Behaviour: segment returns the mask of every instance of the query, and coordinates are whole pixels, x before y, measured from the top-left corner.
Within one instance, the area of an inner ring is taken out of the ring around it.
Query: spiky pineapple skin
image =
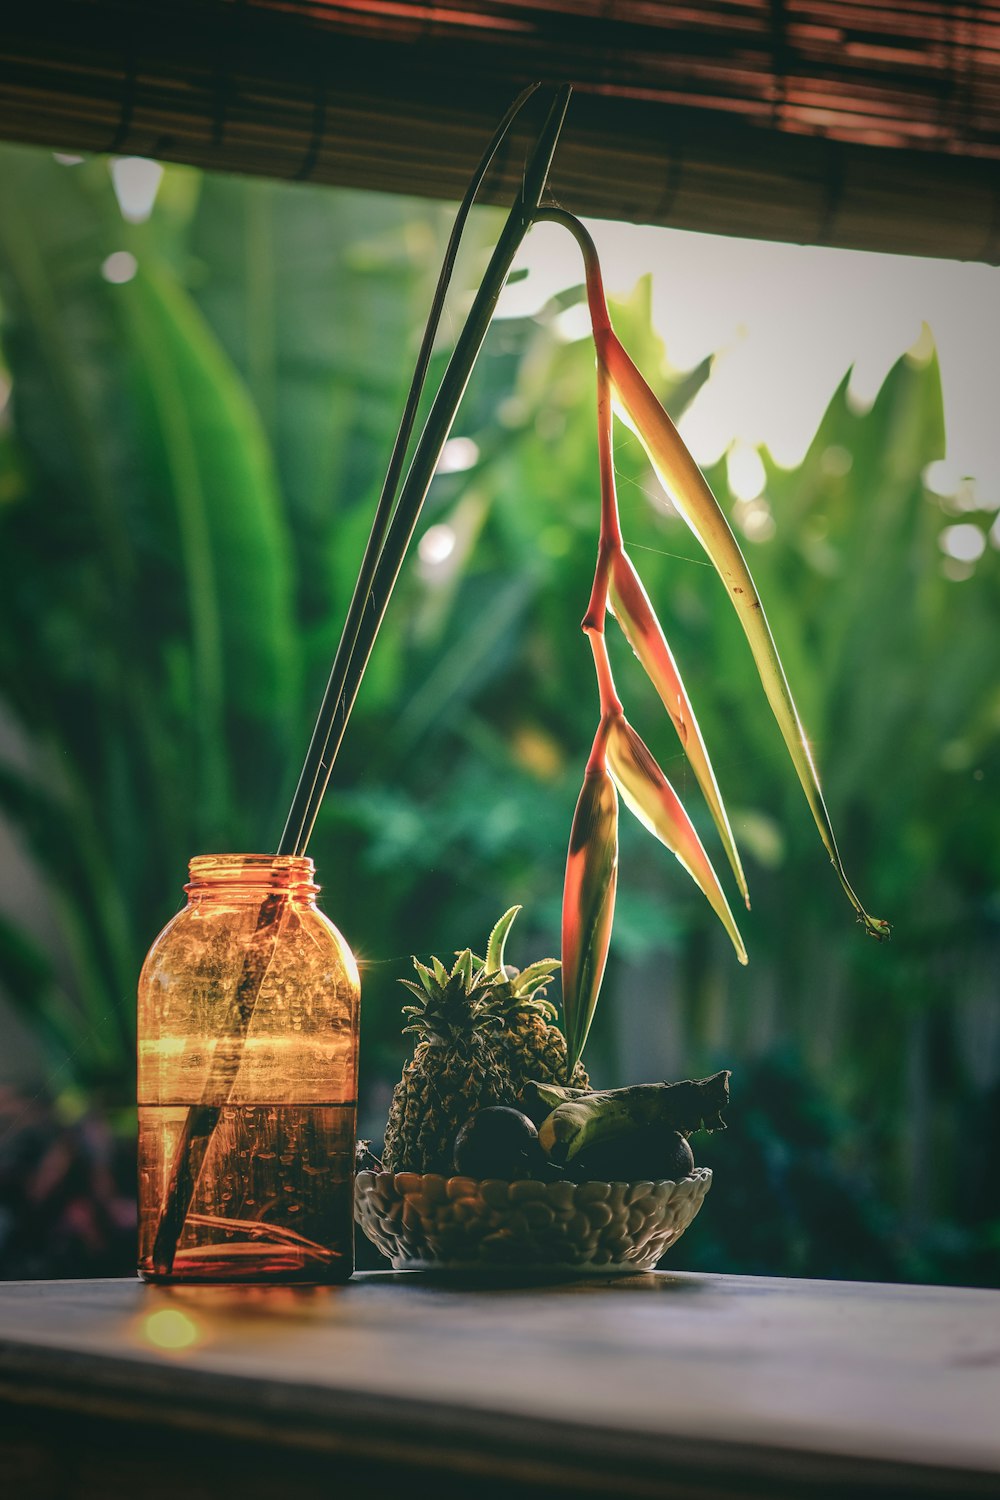
[[[412,1060],[407,1063],[392,1096],[383,1152],[383,1167],[391,1172],[451,1173],[455,1138],[461,1126],[480,1109],[496,1105],[516,1105],[529,1080],[589,1089],[591,1081],[579,1060],[568,1075],[567,1039],[556,1023],[556,1007],[546,998],[547,987],[559,965],[555,959],[542,959],[522,970],[504,964],[504,942],[520,907],[510,908],[492,930],[484,959],[463,950],[449,972],[436,957],[428,967],[413,959],[419,982],[402,981],[417,1001],[403,1008],[411,1020],[405,1029],[418,1037]]]
[[[455,1138],[461,1125],[477,1111],[488,1106],[514,1102],[502,1068],[498,1065],[491,1048],[481,1047],[473,1051],[421,1042],[393,1092],[382,1160],[385,1171],[452,1174]]]
[[[579,1060],[570,1071],[566,1038],[556,1022],[557,1008],[547,997],[547,989],[560,965],[554,958],[537,960],[522,970],[505,963],[506,943],[514,921],[522,908],[515,905],[506,911],[490,933],[485,958],[477,961],[490,977],[492,1005],[503,1026],[496,1046],[512,1092],[518,1099],[526,1083],[532,1080],[584,1088],[590,1088],[589,1076]]]
[[[382,1160],[386,1170],[422,1173],[451,1173],[454,1143],[458,1130],[472,1114],[487,1106],[511,1102],[503,1073],[497,1063],[496,1040],[503,1023],[498,1012],[493,979],[467,949],[458,955],[450,973],[437,958],[428,967],[413,959],[419,982],[401,981],[416,999],[403,1008],[410,1021],[405,1030],[418,1037],[414,1053],[393,1093]]]
[[[565,1037],[558,1026],[547,1022],[541,1014],[515,1011],[508,1017],[506,1027],[497,1040],[497,1050],[513,1096],[518,1099],[528,1080],[589,1089],[591,1081],[581,1060],[576,1062],[571,1076],[567,1076],[568,1053]]]

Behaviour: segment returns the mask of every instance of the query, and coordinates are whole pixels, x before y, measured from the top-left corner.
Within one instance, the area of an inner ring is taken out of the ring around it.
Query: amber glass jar
[[[353,1270],[353,1197],[359,1004],[358,968],[344,938],[316,906],[313,861],[301,856],[209,855],[191,860],[187,905],[158,936],[144,963],[139,984],[138,1043],[139,1165],[139,1273],[149,1281],[335,1282],[347,1279]]]

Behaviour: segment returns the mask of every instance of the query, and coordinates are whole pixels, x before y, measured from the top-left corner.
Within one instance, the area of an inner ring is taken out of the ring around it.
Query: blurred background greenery
[[[0,154],[0,839],[0,967],[8,1061],[0,1067],[0,1275],[128,1273],[132,1267],[131,1146],[135,980],[146,947],[178,906],[191,853],[275,846],[335,645],[399,414],[451,212],[420,201],[207,176],[172,166],[158,182],[155,211],[122,212],[107,163],[6,147]],[[763,493],[737,499],[722,462],[708,475],[744,541],[818,757],[848,870],[869,909],[895,922],[891,946],[864,940],[829,868],[723,591],[651,481],[638,445],[622,430],[616,443],[625,535],[688,683],[742,847],[755,907],[741,922],[752,962],[744,972],[682,872],[639,828],[624,825],[615,945],[587,1059],[600,1084],[734,1070],[731,1128],[697,1153],[718,1172],[706,1210],[670,1264],[725,1271],[1000,1282],[1000,853],[1000,600],[994,515],[969,494],[935,495],[925,474],[945,452],[940,375],[928,340],[894,365],[871,409],[857,410],[844,375],[801,466],[780,469],[763,451]],[[494,328],[467,395],[367,678],[312,845],[325,903],[364,963],[362,1125],[377,1138],[403,1055],[399,1012],[409,957],[479,945],[506,905],[523,902],[515,962],[555,952],[567,831],[597,713],[588,649],[578,629],[593,573],[598,506],[592,348],[566,314],[583,300],[578,288]],[[619,332],[676,417],[712,377],[712,362],[676,371],[651,325],[648,278],[614,311]],[[659,704],[626,649],[615,664],[630,717],[675,781],[720,868],[710,824]],[[455,285],[474,285],[499,219],[477,213]],[[943,554],[941,536],[955,526],[971,529]]]

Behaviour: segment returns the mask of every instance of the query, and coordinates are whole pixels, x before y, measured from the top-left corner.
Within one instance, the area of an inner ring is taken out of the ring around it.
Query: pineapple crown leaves
[[[503,1014],[507,1019],[519,1014],[535,1014],[550,1022],[555,1020],[557,1015],[556,1007],[544,994],[547,984],[561,965],[556,959],[541,959],[520,970],[504,963],[506,941],[514,921],[523,907],[517,905],[508,909],[495,925],[489,937],[485,959],[473,959],[481,967],[496,992],[496,999]]]
[[[404,1006],[402,1011],[408,1020],[403,1028],[404,1034],[413,1033],[431,1045],[460,1045],[470,1043],[499,1028],[502,1022],[496,1008],[492,985],[481,963],[466,949],[459,953],[450,972],[437,957],[432,957],[430,968],[413,957],[413,964],[419,983],[405,979],[400,982],[415,996],[414,1001]]]
[[[506,940],[515,919],[522,909],[521,905],[515,905],[507,910],[496,923],[489,936],[484,965],[490,973],[504,969],[504,956]]]

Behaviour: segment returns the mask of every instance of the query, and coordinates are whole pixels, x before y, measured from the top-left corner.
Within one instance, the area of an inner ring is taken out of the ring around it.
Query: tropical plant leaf
[[[151,440],[161,458],[160,484],[175,512],[186,581],[198,723],[206,772],[205,819],[225,826],[230,765],[227,753],[229,716],[273,745],[276,759],[288,742],[286,729],[299,702],[299,671],[294,642],[291,562],[287,531],[263,429],[241,382],[194,303],[154,257],[146,257],[133,281],[118,289],[122,324],[135,360],[136,383],[144,395]],[[243,794],[262,796],[264,788],[253,784]],[[262,826],[256,843],[266,843],[268,826]],[[261,825],[271,813],[269,805],[260,812]]]
[[[409,378],[409,371],[450,224],[452,210],[440,205],[352,190],[331,193],[324,187],[261,181],[249,186],[237,177],[206,176],[191,227],[190,252],[208,271],[193,289],[194,298],[251,395],[267,434],[292,528],[299,614],[304,632],[307,682],[325,680],[339,625],[347,608]],[[388,673],[399,649],[390,635],[372,660],[375,674]],[[485,231],[473,221],[474,242]]]
[[[19,926],[0,910],[0,971],[4,975],[4,995],[20,1012],[28,1024],[44,1038],[54,1059],[79,1047],[74,1018],[66,997],[57,986],[50,956]]]
[[[611,721],[607,743],[608,768],[625,803],[641,823],[671,851],[707,898],[729,935],[741,964],[747,964],[747,953],[729,906],[710,860],[691,821],[672,787],[641,738],[622,715]]]

